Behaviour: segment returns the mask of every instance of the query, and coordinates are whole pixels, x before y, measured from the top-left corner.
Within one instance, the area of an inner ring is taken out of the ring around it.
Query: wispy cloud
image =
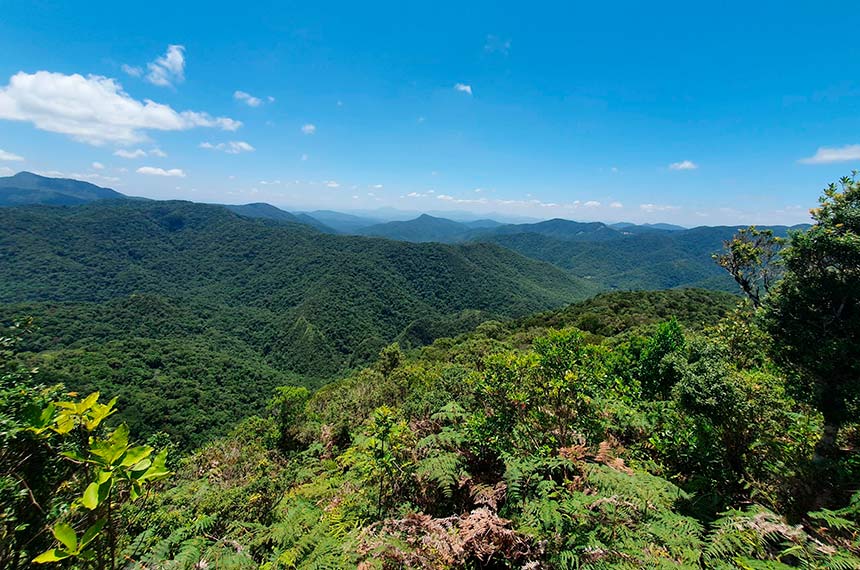
[[[457,91],[466,93],[471,96],[473,94],[471,85],[460,83],[456,83],[453,88]]]
[[[256,107],[260,106],[263,102],[263,100],[248,93],[240,90],[234,91],[233,98],[236,100],[244,103],[251,107]],[[269,102],[273,102],[275,98],[269,97]]]
[[[596,208],[601,206],[601,202],[593,200],[590,200],[583,203],[582,206],[586,208]]]
[[[511,39],[503,39],[494,35],[488,35],[484,45],[484,51],[488,53],[498,53],[504,55],[508,55],[511,45]]]
[[[122,64],[121,68],[123,72],[133,77],[140,77],[143,73],[143,69],[138,66],[133,66],[126,64]]]
[[[149,175],[167,177],[180,177],[184,178],[186,175],[183,170],[178,168],[168,169],[157,168],[157,167],[144,166],[136,170],[137,173],[144,175]]]
[[[91,163],[92,168],[98,170],[102,170],[106,167],[100,162],[96,162],[98,161]]]
[[[680,209],[680,206],[666,205],[661,205],[650,203],[645,204],[640,204],[640,209],[644,212],[649,213],[669,211],[676,211]]]
[[[147,64],[147,71],[146,80],[151,83],[158,86],[172,86],[176,83],[184,82],[184,76],[185,58],[184,54],[185,48],[181,45],[169,45],[165,54],[154,61]]]
[[[306,124],[301,127],[301,131],[305,134],[308,135],[312,135],[316,133],[317,127],[313,124]]]
[[[840,147],[819,147],[813,156],[799,160],[800,163],[807,164],[822,164],[860,160],[860,145],[848,145]]]
[[[5,161],[22,161],[25,159],[22,156],[0,149],[0,160]]]
[[[325,184],[326,187],[335,189],[340,187],[339,183],[335,181],[327,181]]]
[[[616,201],[613,202],[609,204],[610,209],[611,208],[618,209],[623,208],[623,203]]]
[[[147,152],[142,149],[129,150],[123,149],[119,149],[113,153],[114,155],[122,158],[131,159],[139,158],[147,156]]]
[[[76,140],[95,145],[107,143],[130,144],[146,140],[146,130],[179,131],[199,127],[213,127],[234,132],[242,123],[226,117],[214,117],[206,113],[194,111],[176,111],[169,106],[149,100],[139,101],[127,94],[116,80],[96,75],[86,76],[39,71],[32,74],[20,72],[11,77],[8,85],[0,88],[0,119],[30,122],[38,129],[70,136]]]
[[[699,168],[697,164],[689,160],[683,160],[683,161],[672,163],[668,166],[670,170],[676,170],[680,171],[685,170],[694,170]]]
[[[251,152],[255,151],[255,147],[244,141],[227,141],[229,142],[213,144],[209,142],[204,142],[199,145],[200,148],[222,151],[228,154],[239,154],[245,152]]]

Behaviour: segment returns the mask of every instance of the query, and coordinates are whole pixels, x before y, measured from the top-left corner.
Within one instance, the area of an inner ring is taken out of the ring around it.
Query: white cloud
[[[460,83],[456,83],[453,88],[457,91],[466,93],[471,96],[473,94],[471,85]]]
[[[255,151],[255,147],[244,141],[229,141],[225,143],[212,144],[208,142],[204,142],[199,145],[200,148],[216,150],[222,151],[228,154],[239,154],[243,152],[251,152]]]
[[[384,187],[383,184],[375,184],[371,186],[373,187],[371,188],[378,189],[382,189]]]
[[[0,149],[0,160],[5,161],[23,161],[24,159],[22,156]]]
[[[0,119],[32,122],[40,130],[68,135],[76,140],[95,145],[107,143],[130,144],[147,140],[145,130],[181,131],[197,127],[215,127],[234,132],[242,123],[226,117],[213,117],[206,113],[191,111],[177,112],[169,106],[149,100],[139,101],[128,95],[114,79],[92,75],[85,77],[78,74],[69,75],[44,71],[32,74],[20,72],[11,77],[8,85],[0,89]]]
[[[591,201],[586,201],[583,205],[583,207],[589,208],[593,208],[600,207],[601,203],[599,201],[589,200]]]
[[[646,204],[640,204],[640,209],[647,213],[659,212],[668,211],[676,211],[681,208],[677,206],[665,205],[659,205],[651,203]]]
[[[160,148],[156,147],[149,151],[149,155],[161,158],[168,157],[167,153],[163,151]]]
[[[184,46],[178,45],[169,45],[164,56],[158,58],[147,65],[148,73],[146,77],[147,81],[155,85],[162,86],[171,86],[175,83],[184,81],[184,69],[185,63],[184,50]]]
[[[103,170],[105,167],[102,163],[98,162],[93,162],[91,166],[92,166],[93,169],[99,170]]]
[[[8,167],[2,166],[4,167],[0,167],[0,176],[10,176],[14,174],[14,170]]]
[[[316,130],[316,126],[313,124],[306,124],[301,127],[301,131],[305,134],[307,135],[311,135],[315,134]]]
[[[128,65],[129,64],[122,64],[121,68],[123,72],[133,77],[139,77],[143,74],[143,70],[141,67]]]
[[[140,174],[167,177],[180,177],[184,178],[186,175],[182,169],[175,168],[166,170],[161,168],[145,166],[137,169],[136,172]]]
[[[611,208],[615,208],[617,209],[619,208],[623,208],[623,204],[620,202],[616,201],[609,204],[610,209]]]
[[[341,185],[337,182],[335,181],[328,181],[324,184],[329,188],[339,188],[340,186]]]
[[[243,91],[238,90],[234,92],[233,97],[235,100],[243,102],[251,107],[257,107],[261,105],[263,101],[261,99]],[[274,99],[270,97],[270,101]]]
[[[124,149],[119,149],[113,153],[114,155],[122,158],[133,159],[142,157],[147,156],[147,152],[142,149],[136,149],[132,151]]]
[[[672,163],[668,166],[670,170],[694,170],[698,168],[697,164],[693,162],[688,160]]]
[[[840,147],[819,147],[814,156],[802,159],[798,162],[805,164],[823,164],[856,160],[860,160],[860,145],[848,145]]]

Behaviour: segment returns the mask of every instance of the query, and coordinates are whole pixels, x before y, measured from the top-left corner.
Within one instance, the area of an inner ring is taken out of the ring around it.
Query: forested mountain
[[[695,287],[731,291],[735,290],[735,284],[729,276],[713,263],[711,256],[735,233],[738,227],[720,226],[687,229],[669,224],[616,224],[609,226],[600,222],[585,223],[559,219],[535,223],[495,225],[476,228],[465,223],[423,215],[413,220],[379,224],[357,230],[353,233],[382,236],[391,239],[415,242],[433,241],[446,243],[487,242],[498,244],[531,258],[549,262],[604,289],[660,289],[678,287]],[[790,229],[801,229],[808,226],[777,226],[770,228],[779,236],[786,236]]]
[[[731,239],[738,227],[721,226],[711,227],[704,226],[682,231],[658,231],[646,232],[605,241],[579,241],[532,233],[484,236],[484,240],[501,245],[529,257],[549,262],[581,278],[590,280],[610,289],[657,289],[679,287],[695,287],[731,291],[737,290],[733,280],[715,265],[711,258],[712,254],[720,250],[724,241]],[[807,226],[777,226],[770,228],[779,236],[787,236],[789,229],[801,229]]]
[[[427,214],[423,214],[416,219],[407,221],[395,221],[374,225],[356,230],[355,234],[380,237],[402,241],[417,242],[431,242],[450,243],[463,240],[466,234],[471,229],[469,225],[443,218],[434,217]]]
[[[296,215],[266,203],[251,203],[242,205],[228,205],[224,206],[229,210],[244,217],[266,219],[291,223],[303,224],[314,228],[325,233],[337,233],[333,229],[309,215],[301,213]]]
[[[123,199],[127,196],[108,188],[103,188],[87,182],[72,179],[50,178],[27,172],[20,172],[14,176],[0,177],[0,206],[11,206],[33,204],[62,205],[77,205],[97,200],[114,199]]]
[[[311,385],[375,356],[381,347],[395,339],[418,343],[461,331],[487,318],[518,316],[584,298],[596,289],[553,267],[490,244],[450,245],[409,243],[322,234],[304,225],[247,219],[219,207],[183,202],[125,202],[96,203],[72,208],[37,207],[0,209],[0,295],[5,319],[34,315],[41,331],[28,348],[52,354],[42,367],[63,377],[70,386],[99,388],[111,394],[141,394],[134,427],[163,424],[158,415],[168,409],[175,420],[173,431],[202,435],[223,429],[229,419],[257,410],[265,399],[258,395],[286,382]],[[223,420],[210,423],[218,414],[205,418],[194,411],[194,401],[210,397],[217,382],[223,382],[223,392],[240,396],[213,401],[213,409],[223,410]],[[199,366],[172,366],[191,349]],[[249,376],[256,378],[250,391],[245,384]],[[159,383],[145,381],[156,373]],[[192,430],[186,426],[205,421]]]
[[[360,216],[328,210],[318,210],[307,212],[307,215],[342,233],[351,234],[357,233],[360,229],[381,223],[383,222],[378,219]]]

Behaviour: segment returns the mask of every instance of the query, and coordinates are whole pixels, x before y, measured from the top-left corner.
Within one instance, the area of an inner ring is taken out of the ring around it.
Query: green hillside
[[[148,400],[134,390],[174,411],[169,420],[142,413],[128,420],[143,433],[165,428],[188,444],[222,431],[240,417],[259,410],[272,386],[288,383],[314,386],[375,356],[382,347],[398,337],[405,345],[415,345],[469,329],[484,319],[515,317],[584,298],[595,290],[590,284],[571,278],[560,270],[487,243],[452,246],[408,243],[321,234],[306,226],[243,218],[221,207],[179,202],[127,202],[64,208],[41,207],[0,209],[0,297],[4,322],[32,315],[39,328],[25,348],[44,355],[40,367],[78,389],[98,388],[131,402]],[[241,393],[247,378],[240,371],[254,371],[254,396],[225,404],[224,419],[189,429],[199,419],[195,402],[220,384],[226,392]],[[174,355],[187,352],[189,343],[197,347],[198,368],[173,367]],[[159,382],[148,382],[142,369],[159,378]]]
[[[737,227],[717,226],[696,228],[680,231],[649,231],[602,242],[561,239],[535,233],[514,233],[506,235],[484,236],[484,240],[498,244],[531,258],[543,260],[569,271],[576,276],[591,281],[609,289],[660,289],[680,287],[695,287],[736,292],[737,288],[733,280],[713,263],[711,255],[721,249],[725,240],[729,240],[737,230]],[[777,226],[772,228],[777,236],[786,236],[791,227]]]

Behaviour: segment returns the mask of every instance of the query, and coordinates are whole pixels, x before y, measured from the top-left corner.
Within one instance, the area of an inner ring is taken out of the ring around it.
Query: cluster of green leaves
[[[2,451],[0,458],[0,566],[7,568],[25,568],[31,565],[64,561],[78,567],[117,568],[117,544],[125,535],[122,526],[128,519],[119,512],[123,504],[133,502],[149,492],[151,485],[170,475],[166,466],[167,450],[155,454],[152,446],[129,444],[129,427],[124,423],[108,431],[104,423],[115,411],[116,399],[100,404],[97,391],[80,400],[61,399],[62,387],[45,388],[36,384],[34,371],[24,368],[15,354],[20,332],[17,327],[4,332],[0,340],[0,378],[2,386],[0,393]]]

